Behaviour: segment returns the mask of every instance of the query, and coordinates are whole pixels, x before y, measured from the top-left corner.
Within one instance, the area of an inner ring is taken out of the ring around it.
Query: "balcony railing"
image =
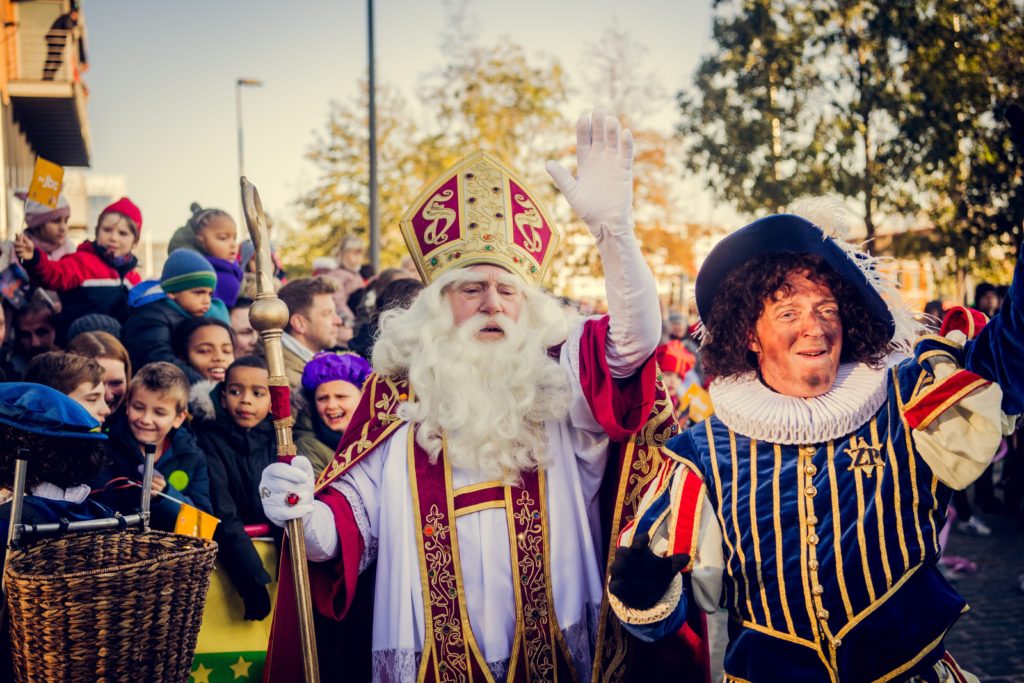
[[[74,31],[21,26],[17,33],[17,59],[11,80],[26,81],[79,82],[81,77],[79,58],[79,40]]]

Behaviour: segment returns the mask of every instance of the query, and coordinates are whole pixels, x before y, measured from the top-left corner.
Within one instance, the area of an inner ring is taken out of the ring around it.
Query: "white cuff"
[[[613,377],[628,377],[638,370],[655,351],[661,336],[661,313],[654,277],[640,250],[639,244],[632,229],[623,230],[600,224],[596,243],[602,259],[610,319],[610,330],[607,345],[607,361]]]
[[[303,519],[303,529],[306,547],[307,559],[314,562],[323,562],[334,558],[338,552],[338,537],[333,515],[329,507],[321,501],[314,499],[312,512]]]

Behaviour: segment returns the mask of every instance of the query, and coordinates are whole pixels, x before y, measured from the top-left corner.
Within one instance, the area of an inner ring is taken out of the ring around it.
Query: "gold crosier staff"
[[[259,334],[264,345],[269,374],[269,386],[272,397],[272,410],[279,458],[296,455],[296,449],[292,436],[292,419],[290,414],[289,385],[285,371],[281,338],[289,317],[287,305],[276,295],[273,284],[274,267],[263,207],[256,187],[242,176],[240,182],[244,212],[249,234],[254,246],[257,269],[257,296],[249,311],[250,324]],[[313,624],[312,606],[302,520],[290,519],[286,528],[300,632],[304,671],[306,683],[319,683],[318,664]]]

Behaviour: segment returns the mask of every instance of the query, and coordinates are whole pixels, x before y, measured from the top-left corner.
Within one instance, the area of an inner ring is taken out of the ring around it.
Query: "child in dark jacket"
[[[193,412],[197,415],[195,424],[200,446],[208,457],[213,514],[221,519],[213,538],[219,545],[218,558],[244,602],[244,619],[261,621],[270,613],[270,600],[267,585],[271,581],[252,541],[244,529],[245,525],[269,524],[262,509],[258,488],[263,469],[276,460],[276,443],[274,427],[270,418],[269,376],[265,360],[250,356],[238,359],[228,368],[225,380],[208,392],[195,390],[210,387],[209,383],[197,384],[193,392]],[[279,537],[279,527],[269,525],[271,530]]]
[[[229,317],[223,303],[211,297],[217,282],[217,274],[207,260],[196,252],[188,249],[179,249],[172,252],[163,267],[160,282],[160,289],[164,296],[132,309],[122,329],[122,340],[128,350],[132,364],[137,367],[156,361],[174,362],[175,356],[171,341],[173,329],[180,323],[190,319],[207,316],[225,320]]]
[[[63,310],[58,318],[58,337],[63,344],[64,333],[73,321],[86,313],[101,313],[122,320],[127,316],[127,292],[141,280],[135,269],[137,260],[132,251],[139,240],[142,224],[142,215],[138,207],[127,198],[122,198],[104,209],[98,220],[95,240],[83,242],[73,254],[66,255],[58,261],[53,260],[43,251],[36,248],[35,244],[28,236],[21,234],[15,239],[15,251],[29,275],[33,284],[59,292]]]
[[[99,501],[123,513],[131,513],[138,508],[145,444],[157,444],[151,511],[152,528],[173,532],[180,507],[177,500],[207,512],[211,511],[207,462],[190,429],[183,425],[187,416],[189,384],[182,370],[169,363],[157,362],[145,366],[132,378],[127,395],[125,412],[114,417],[110,422],[106,453],[108,461],[94,482],[94,497]]]
[[[219,209],[204,209],[197,203],[193,203],[191,207],[192,215],[186,224],[175,232],[171,239],[168,247],[169,253],[179,248],[189,248],[198,252],[208,260],[217,273],[217,283],[213,296],[221,301],[229,308],[233,306],[238,298],[244,272],[236,261],[238,256],[237,231],[234,221],[227,213]]]

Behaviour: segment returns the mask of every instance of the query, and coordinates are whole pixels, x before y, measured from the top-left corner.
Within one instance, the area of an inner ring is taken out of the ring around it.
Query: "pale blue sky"
[[[92,137],[92,170],[126,176],[129,194],[144,211],[145,229],[164,238],[185,220],[192,200],[238,213],[237,165],[234,82],[239,77],[261,78],[266,85],[244,90],[245,172],[257,185],[268,211],[291,212],[291,203],[316,176],[303,154],[326,121],[329,99],[351,99],[366,68],[366,4],[364,0],[248,0],[85,0],[91,70],[85,76],[91,91],[89,113]],[[557,56],[578,87],[585,49],[612,25],[624,27],[648,48],[646,69],[655,74],[669,96],[689,81],[701,55],[710,49],[710,2],[650,0],[611,1],[469,0],[468,6],[485,45],[506,34],[530,50]],[[417,78],[444,63],[440,45],[448,5],[438,0],[379,0],[376,5],[377,80],[396,84],[414,104]],[[667,96],[652,119],[668,130],[676,119],[672,99]],[[694,201],[693,221],[711,219],[711,204],[704,198]],[[578,100],[566,114],[566,136],[572,136],[574,118],[590,104]]]

